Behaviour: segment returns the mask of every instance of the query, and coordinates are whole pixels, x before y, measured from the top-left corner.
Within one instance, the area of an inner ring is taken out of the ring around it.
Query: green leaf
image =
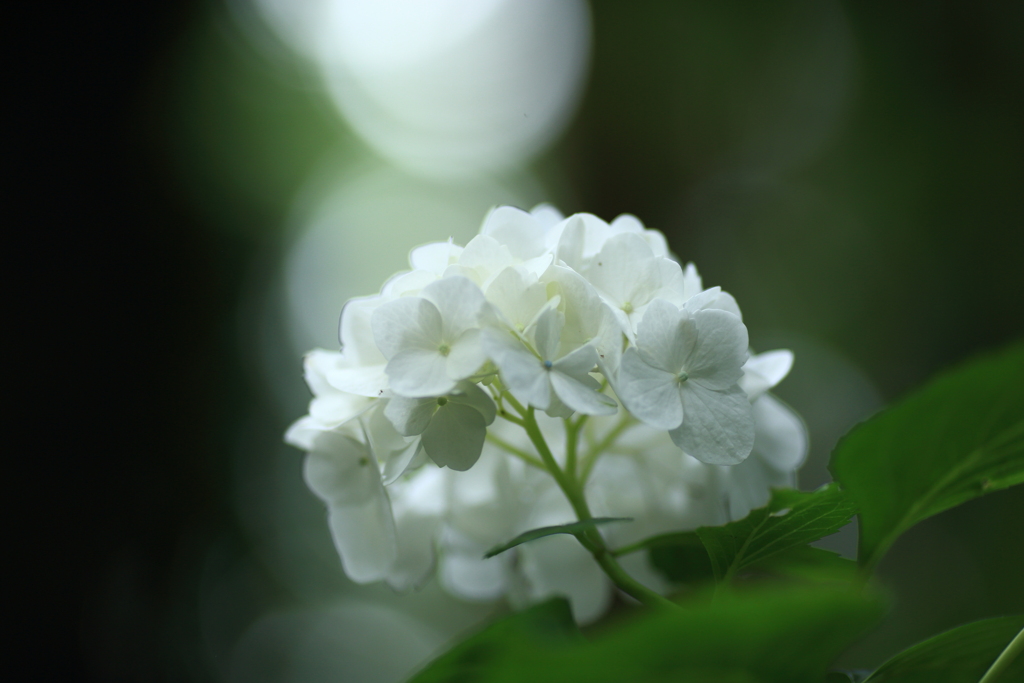
[[[721,593],[712,600],[693,601],[688,609],[635,612],[635,618],[598,632],[591,641],[564,639],[559,643],[542,643],[515,633],[499,639],[492,636],[483,649],[477,646],[467,652],[466,644],[458,646],[460,667],[437,668],[440,659],[412,681],[419,683],[430,681],[472,681],[480,683],[563,683],[576,680],[591,683],[622,683],[667,681],[758,683],[820,683],[831,661],[881,617],[881,601],[860,591],[789,587],[770,591],[750,591]]]
[[[806,545],[792,548],[756,564],[755,569],[777,576],[823,582],[845,582],[854,580],[857,575],[857,563],[834,552]]]
[[[669,534],[653,537],[659,541],[650,544],[648,557],[651,565],[670,581],[678,583],[696,584],[714,579],[714,572],[706,549],[698,536],[692,533]]]
[[[977,683],[1003,650],[1024,626],[1024,615],[1015,615],[978,621],[958,627],[917,644],[898,654],[886,662],[867,679],[865,683]],[[1000,674],[999,680],[1008,682],[1024,680],[1024,658],[1019,658]]]
[[[830,469],[860,513],[860,563],[873,568],[898,536],[923,519],[982,495],[1024,482],[1024,343],[1019,343],[1006,350],[969,363],[943,375],[893,407],[859,425],[840,441],[831,458]]]
[[[855,511],[837,485],[831,484],[813,492],[801,492],[793,490],[775,490],[768,506],[751,511],[744,519],[721,526],[699,528],[694,531],[657,536],[630,547],[635,550],[642,546],[652,548],[652,561],[670,580],[699,578],[702,572],[700,563],[694,560],[693,545],[699,540],[706,550],[715,580],[727,581],[744,569],[761,565],[774,556],[788,552],[836,532],[850,520]],[[680,567],[678,563],[687,561],[695,563],[691,568]],[[825,556],[815,555],[803,560],[812,562]]]
[[[484,556],[485,560],[521,544],[544,537],[557,534],[568,534],[577,536],[590,528],[598,525],[616,522],[630,522],[633,518],[621,518],[601,517],[567,524],[536,528],[523,533],[506,543],[493,547]]]
[[[487,680],[487,672],[519,649],[532,650],[557,647],[582,642],[583,638],[574,622],[568,602],[563,598],[554,598],[499,620],[457,645],[451,650],[434,660],[409,680],[409,683],[431,683],[445,681],[466,681]]]

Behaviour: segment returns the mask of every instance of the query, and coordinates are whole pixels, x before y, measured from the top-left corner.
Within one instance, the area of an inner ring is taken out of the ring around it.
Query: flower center
[[[676,375],[676,381],[678,385],[688,380],[688,375],[685,371],[681,371]]]
[[[438,406],[445,406],[448,402],[448,398],[444,396],[440,396],[442,397],[438,397],[436,401]]]
[[[448,356],[450,352],[450,347],[446,344],[441,344],[438,348],[439,353],[443,356]]]
[[[553,363],[549,360],[542,361],[545,368],[545,369],[549,370],[553,367]]]
[[[622,305],[621,309],[628,315],[634,312],[634,307],[632,303],[627,301]]]

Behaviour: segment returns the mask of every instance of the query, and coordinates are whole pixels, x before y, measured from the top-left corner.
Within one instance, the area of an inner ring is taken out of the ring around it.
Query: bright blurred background
[[[810,489],[828,480],[827,457],[837,438],[858,421],[960,359],[1020,337],[1024,328],[1024,9],[1020,2],[912,3],[785,0],[776,3],[475,0],[357,2],[349,0],[223,0],[165,5],[127,3],[41,11],[8,22],[15,35],[13,124],[4,135],[15,203],[13,300],[29,338],[14,365],[27,377],[12,424],[10,523],[20,574],[8,584],[16,629],[26,643],[14,665],[20,680],[299,682],[396,680],[501,607],[458,602],[431,583],[410,596],[346,581],[330,542],[323,511],[301,480],[301,454],[281,443],[282,431],[306,409],[300,356],[313,346],[336,348],[337,317],[346,298],[375,292],[415,245],[451,236],[464,244],[495,203],[529,208],[540,201],[609,219],[626,212],[665,232],[675,253],[738,297],[756,350],[791,347],[798,361],[777,393],[805,416],[813,448],[800,485]],[[1024,491],[1018,486],[929,520],[901,539],[879,572],[893,595],[893,613],[841,663],[865,669],[918,639],[973,618],[1024,611]],[[852,554],[856,533],[849,528],[827,543]]]

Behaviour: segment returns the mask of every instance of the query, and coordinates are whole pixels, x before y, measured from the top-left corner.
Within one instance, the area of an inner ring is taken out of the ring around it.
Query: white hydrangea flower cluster
[[[376,296],[349,300],[340,319],[341,352],[314,350],[305,359],[305,377],[314,395],[308,413],[290,428],[285,440],[308,452],[304,473],[311,489],[327,504],[332,535],[346,573],[357,582],[384,580],[400,590],[420,584],[436,570],[445,588],[459,596],[483,601],[504,597],[521,605],[556,594],[568,595],[579,621],[599,617],[611,600],[613,584],[593,555],[571,536],[550,536],[484,560],[487,549],[531,528],[571,522],[584,515],[630,517],[634,521],[603,527],[596,541],[617,548],[653,534],[728,522],[767,502],[771,488],[790,485],[806,451],[806,435],[799,417],[766,392],[788,373],[793,355],[781,350],[748,357],[748,336],[735,299],[718,288],[705,289],[693,263],[682,268],[669,252],[663,235],[626,214],[609,224],[590,214],[563,215],[545,204],[529,212],[502,206],[487,215],[480,233],[463,248],[448,241],[424,245],[411,252],[411,270],[393,276]],[[624,570],[653,590],[668,589],[639,555],[623,558]]]

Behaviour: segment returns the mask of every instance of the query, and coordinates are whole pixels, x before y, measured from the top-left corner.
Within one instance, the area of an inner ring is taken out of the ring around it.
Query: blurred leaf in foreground
[[[1024,625],[1024,614],[983,620],[963,625],[919,643],[898,654],[886,662],[867,679],[865,683],[977,683]],[[997,679],[1007,683],[1024,680],[1024,658],[1017,658]]]
[[[480,681],[489,680],[495,666],[506,661],[517,649],[532,650],[582,642],[582,637],[573,619],[568,601],[562,598],[554,598],[494,622],[482,631],[470,637],[433,661],[409,681],[409,683],[427,683],[447,681]]]
[[[795,683],[821,681],[834,658],[879,619],[883,610],[878,598],[855,591],[817,587],[731,592],[718,595],[713,601],[691,603],[692,607],[638,614],[634,620],[613,626],[586,642],[561,635],[542,643],[527,630],[499,622],[429,665],[413,682],[439,681],[536,682],[577,680],[592,683],[655,681]]]
[[[981,358],[942,375],[895,406],[859,425],[841,440],[833,454],[830,469],[861,515],[859,561],[866,567],[874,567],[897,537],[917,522],[986,493],[1024,482],[1024,343],[1018,343],[1001,352]]]

